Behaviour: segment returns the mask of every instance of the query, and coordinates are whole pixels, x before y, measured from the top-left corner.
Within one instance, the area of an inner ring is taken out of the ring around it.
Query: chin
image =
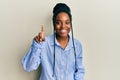
[[[67,34],[60,34],[61,37],[67,37],[69,35]]]
[[[56,34],[60,37],[67,37],[69,33],[58,33]]]

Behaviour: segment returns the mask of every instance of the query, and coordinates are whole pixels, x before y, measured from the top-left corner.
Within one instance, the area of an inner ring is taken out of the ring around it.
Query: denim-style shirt
[[[38,68],[41,63],[42,67],[42,72],[39,80],[84,80],[84,77],[85,71],[84,67],[82,63],[82,48],[81,44],[78,40],[74,39],[76,54],[76,68],[78,69],[76,73],[75,70],[75,61],[74,50],[72,41],[72,37],[70,35],[69,37],[69,41],[65,49],[63,49],[57,41],[56,39],[55,42],[55,71],[54,69],[55,73],[55,76],[52,76],[53,74],[54,55],[54,35],[53,35],[46,37],[44,42],[40,43],[37,43],[34,39],[32,44],[30,48],[30,49],[27,54],[23,57],[22,62],[24,70],[28,72],[38,69]]]

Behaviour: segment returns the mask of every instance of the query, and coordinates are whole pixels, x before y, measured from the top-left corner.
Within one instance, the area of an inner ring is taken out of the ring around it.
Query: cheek
[[[70,28],[72,27],[71,24],[68,24],[67,27]]]
[[[60,26],[58,25],[56,25],[54,26],[55,30],[61,29],[60,28]]]
[[[71,28],[70,29],[69,27],[68,32],[70,32]]]
[[[69,24],[68,29],[71,29],[71,25],[70,26]]]
[[[54,28],[56,31],[60,31],[58,30],[62,27],[59,25],[55,25]],[[71,25],[66,25],[67,30],[70,31],[71,29]]]
[[[68,28],[71,28],[71,25],[69,25]]]
[[[72,31],[71,30],[71,25],[68,29],[68,32]]]

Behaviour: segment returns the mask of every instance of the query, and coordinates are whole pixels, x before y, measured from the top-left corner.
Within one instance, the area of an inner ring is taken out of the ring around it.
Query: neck
[[[63,37],[61,37],[57,35],[56,34],[56,38],[57,40],[60,44],[62,48],[65,48],[67,45],[69,41],[69,36]]]

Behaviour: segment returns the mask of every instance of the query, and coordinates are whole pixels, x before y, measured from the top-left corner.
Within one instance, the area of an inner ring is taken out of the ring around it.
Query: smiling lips
[[[67,30],[66,29],[63,29],[59,31],[64,34],[65,33],[67,33]]]

